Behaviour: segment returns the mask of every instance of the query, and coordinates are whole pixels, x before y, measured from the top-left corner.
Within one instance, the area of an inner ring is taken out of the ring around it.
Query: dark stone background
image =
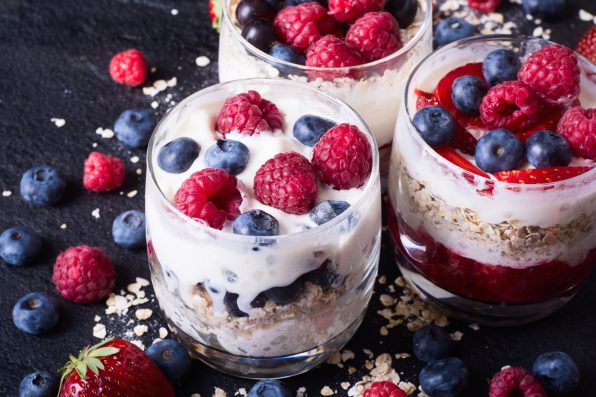
[[[31,266],[20,268],[0,264],[0,396],[16,396],[21,377],[35,369],[57,369],[82,346],[96,342],[92,335],[95,314],[101,315],[111,334],[116,336],[125,329],[122,320],[105,320],[104,304],[81,306],[59,299],[62,317],[57,328],[47,335],[37,337],[23,334],[12,325],[11,308],[20,296],[32,291],[43,291],[58,297],[50,280],[54,256],[66,247],[83,243],[104,247],[115,262],[118,273],[118,289],[123,288],[137,276],[149,277],[145,253],[127,251],[112,242],[110,230],[113,218],[123,210],[143,207],[144,154],[141,150],[130,151],[113,139],[103,139],[94,133],[97,127],[110,128],[120,111],[133,107],[148,107],[151,100],[138,89],[130,89],[113,83],[106,72],[109,59],[115,52],[132,47],[140,48],[157,69],[154,78],[178,77],[178,86],[168,90],[176,101],[199,89],[217,82],[217,33],[210,27],[206,0],[1,0],[0,8],[0,190],[12,190],[12,197],[0,197],[0,230],[15,225],[29,226],[44,236],[46,244],[43,257]],[[453,323],[448,329],[465,332],[456,352],[472,368],[472,384],[466,396],[486,396],[488,379],[505,364],[530,366],[539,352],[564,349],[576,359],[583,374],[582,385],[576,396],[596,396],[596,319],[593,306],[596,302],[596,278],[594,274],[575,299],[560,312],[543,321],[517,328],[495,329],[484,327],[476,333],[464,324]],[[403,327],[391,330],[389,336],[381,338],[377,332],[382,320],[376,313],[379,298],[376,294],[365,322],[348,347],[357,354],[357,359],[348,363],[357,367],[360,372],[350,377],[344,369],[328,365],[287,381],[295,388],[306,386],[310,396],[317,396],[323,386],[328,385],[345,395],[338,383],[345,381],[356,382],[365,374],[363,348],[370,348],[375,354],[411,352],[411,334]],[[92,148],[92,142],[98,142],[97,150],[117,155],[127,160],[128,173],[123,192],[139,189],[139,194],[131,199],[117,192],[98,194],[85,191],[81,185],[82,163]],[[18,195],[18,182],[23,171],[33,165],[45,163],[56,165],[68,180],[68,193],[56,208],[40,208],[27,205]],[[214,385],[225,389],[231,397],[239,387],[250,387],[252,382],[224,376],[196,362],[191,373],[177,389],[181,397],[194,393],[211,396]],[[572,46],[591,24],[578,19],[578,9],[583,8],[596,15],[596,4],[593,0],[571,1],[565,16],[555,23],[545,25],[553,28],[552,40]],[[412,358],[393,362],[405,380],[416,383],[421,363]],[[393,281],[397,272],[385,240],[380,272]],[[155,313],[151,321],[151,332],[143,339],[147,345],[155,336],[162,321],[156,305],[151,303]],[[504,8],[508,17],[523,21],[521,7],[507,4]],[[193,63],[198,55],[206,55],[213,61],[208,67],[200,68]],[[66,126],[58,128],[49,121],[53,116],[66,119]],[[161,103],[156,112],[160,117],[166,108],[163,93],[158,96]],[[90,213],[100,207],[101,217],[95,220]],[[134,154],[142,159],[137,165],[129,160]],[[180,11],[176,17],[170,13],[173,7]],[[134,173],[135,168],[143,169],[141,177]],[[58,227],[63,223],[67,224],[65,231]],[[378,292],[384,292],[385,287],[378,286]],[[526,34],[533,28],[525,26]]]

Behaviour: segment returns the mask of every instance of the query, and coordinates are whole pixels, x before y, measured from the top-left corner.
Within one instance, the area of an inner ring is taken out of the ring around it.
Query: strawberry
[[[420,110],[421,108],[429,106],[438,105],[438,103],[433,93],[429,93],[419,89],[415,89],[416,101],[416,110]]]
[[[489,178],[488,174],[481,170],[472,163],[458,153],[452,148],[447,146],[445,146],[440,148],[436,149],[437,153],[455,165],[471,173],[487,178]]]
[[[532,124],[532,125],[517,133],[518,136],[523,143],[535,132],[543,130],[556,131],[557,125],[563,114],[565,109],[549,109],[543,112],[543,115],[538,123]]]
[[[209,13],[212,24],[212,27],[218,30],[220,26],[223,12],[223,0],[209,0]]]
[[[576,47],[576,51],[591,61],[596,63],[596,26],[592,26],[580,39]]]
[[[62,370],[61,386],[58,397],[174,397],[174,390],[158,367],[141,349],[127,341],[109,339],[91,347],[87,347],[82,350],[77,358],[71,355],[70,360]]]
[[[499,181],[520,184],[532,184],[551,183],[572,178],[584,173],[592,169],[591,167],[571,166],[569,167],[554,167],[533,169],[529,169],[508,171],[504,171],[494,174]]]

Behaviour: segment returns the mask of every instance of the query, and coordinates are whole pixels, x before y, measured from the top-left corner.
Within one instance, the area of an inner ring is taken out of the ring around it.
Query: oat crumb
[[[176,9],[172,9],[171,11],[171,15],[175,16],[178,15],[179,11]]]
[[[227,397],[227,393],[222,389],[218,387],[215,387],[214,389],[214,393],[212,397]]]
[[[330,388],[331,387],[325,386],[321,389],[320,394],[323,396],[331,396],[336,393]]]
[[[152,315],[153,313],[151,309],[145,309],[140,309],[136,310],[135,315],[135,317],[139,320],[145,320],[149,319]]]
[[[9,190],[5,190],[2,192],[2,196],[5,197],[10,197],[12,194],[13,193]]]
[[[480,328],[479,324],[473,323],[469,325],[469,329],[470,328],[475,331],[478,331]]]
[[[59,226],[61,230],[62,229],[63,230],[67,228],[67,224],[65,223],[64,223]]]
[[[461,341],[463,337],[463,333],[459,331],[456,331],[450,334],[452,340],[457,341],[457,342]]]
[[[143,343],[139,340],[132,340],[129,342],[135,345],[141,349],[141,350],[145,350],[145,347]]]
[[[342,382],[340,385],[343,390],[348,390],[351,384],[349,383],[351,382]]]
[[[94,320],[95,322],[99,322],[101,319],[102,318],[98,315],[95,315]]]
[[[197,66],[202,67],[204,67],[210,64],[211,61],[210,60],[207,56],[198,56],[195,61]]]
[[[165,339],[166,338],[168,334],[168,330],[166,328],[162,327],[160,327],[159,330],[159,337],[163,339]]]
[[[109,139],[113,138],[115,135],[113,131],[113,130],[107,128],[105,129],[101,127],[98,127],[96,130],[96,134],[101,136],[102,138]]]
[[[93,328],[93,336],[99,339],[103,339],[106,337],[107,333],[107,332],[106,328],[104,324],[98,323]]]
[[[140,337],[141,336],[148,332],[148,328],[146,324],[145,326],[144,324],[142,325],[138,325],[134,327],[133,331],[135,334],[136,335]]]
[[[100,217],[100,210],[99,208],[95,208],[91,213],[91,214],[94,218],[99,219]]]
[[[128,198],[132,198],[135,197],[138,193],[138,191],[136,190],[132,190],[134,191],[129,192],[126,194]]]
[[[55,126],[59,128],[63,127],[66,123],[65,119],[59,118],[51,118],[51,122],[55,124]]]

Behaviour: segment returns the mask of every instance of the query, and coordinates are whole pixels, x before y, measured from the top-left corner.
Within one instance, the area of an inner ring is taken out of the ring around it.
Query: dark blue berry
[[[518,72],[521,67],[521,61],[513,51],[503,49],[499,49],[490,53],[485,57],[482,68],[484,77],[488,84],[492,86],[508,81],[516,81]]]
[[[243,0],[238,3],[236,10],[236,18],[240,26],[242,27],[254,20],[259,19],[263,19],[272,20],[275,16],[276,13],[274,8],[265,0]]]
[[[432,362],[449,357],[453,349],[453,342],[449,334],[442,328],[435,325],[428,325],[416,331],[413,338],[413,351],[416,357],[422,361],[427,362]]]
[[[567,396],[578,387],[580,379],[580,372],[575,362],[570,356],[563,352],[548,352],[540,355],[533,364],[533,374],[545,389],[549,396]]]
[[[425,142],[427,142],[431,147],[436,148],[445,145],[450,142],[454,135],[455,127],[455,121],[449,112],[441,106],[430,106],[420,109],[414,116],[413,123],[419,133]]]
[[[286,6],[293,6],[306,3],[313,2],[317,2],[324,5],[324,1],[320,0],[286,0]]]
[[[277,43],[272,46],[269,52],[271,56],[283,61],[298,65],[305,65],[305,56],[291,47],[285,44]],[[290,66],[278,64],[272,64],[284,76],[292,74],[300,75],[302,72],[296,68]]]
[[[46,371],[36,371],[25,376],[22,380],[19,387],[19,397],[55,397],[57,394],[60,381],[58,374]]]
[[[475,32],[475,27],[468,22],[460,18],[454,17],[449,17],[440,22],[435,29],[435,40],[438,46],[443,46],[452,42],[468,37],[473,36]]]
[[[27,170],[22,176],[20,183],[20,193],[24,200],[30,203],[38,205],[52,205],[57,203],[62,197],[64,193],[66,184],[57,169],[51,166],[45,165],[33,167]]]
[[[264,292],[264,295],[278,305],[286,305],[292,303],[298,299],[303,292],[304,288],[303,280],[299,278],[292,283],[286,286],[272,288]]]
[[[515,134],[505,129],[497,129],[491,131],[478,140],[475,151],[475,159],[477,166],[486,172],[493,173],[517,169],[521,167],[524,161],[525,153],[525,149],[523,144]]]
[[[24,227],[13,227],[4,231],[0,236],[0,258],[10,265],[21,266],[31,263],[31,261],[37,257],[41,250],[42,246],[42,241],[41,237],[29,229]]]
[[[274,217],[262,210],[251,210],[242,214],[235,219],[232,225],[233,233],[237,234],[255,236],[274,236],[279,234],[279,223]]]
[[[314,284],[318,285],[325,291],[339,287],[342,283],[345,277],[338,274],[331,260],[327,259],[316,269],[304,275],[304,281],[308,281]]]
[[[481,102],[488,91],[488,86],[481,78],[471,75],[467,75],[455,79],[452,85],[451,98],[457,110],[465,114],[472,115],[478,115]]]
[[[293,134],[296,139],[305,145],[310,147],[314,147],[321,137],[324,134],[337,124],[332,121],[318,116],[310,115],[304,115],[297,119],[293,127]]]
[[[277,13],[282,7],[283,0],[266,0],[266,1],[274,10]]]
[[[451,357],[428,364],[421,370],[419,377],[420,384],[423,391],[431,397],[455,397],[461,394],[467,386],[469,378],[469,371],[465,364],[460,359]]]
[[[146,350],[146,354],[156,363],[170,382],[174,384],[179,382],[190,370],[192,363],[190,356],[184,347],[179,343],[172,339],[166,339],[153,344]]]
[[[112,225],[112,233],[114,241],[118,244],[126,248],[139,248],[145,246],[146,237],[145,234],[145,216],[143,212],[136,210],[130,210],[122,213],[115,218]]]
[[[228,312],[231,316],[238,317],[246,317],[249,315],[243,311],[239,309],[237,302],[239,295],[235,293],[226,292],[224,296],[224,304]]]
[[[418,8],[418,4],[417,0],[388,0],[385,7],[385,11],[389,12],[395,17],[399,24],[400,29],[404,29],[408,27],[414,20],[417,13]]]
[[[159,152],[157,161],[160,168],[169,173],[182,173],[188,170],[199,155],[200,151],[200,147],[194,140],[184,137],[175,139],[163,146]]]
[[[238,141],[230,140],[218,140],[215,144],[208,149],[205,154],[205,161],[208,167],[222,169],[232,175],[236,175],[240,173],[245,169],[250,157],[250,153],[248,147],[244,144]]]
[[[242,30],[241,34],[244,39],[258,49],[264,52],[268,52],[276,38],[276,31],[272,22],[266,19],[257,19],[249,22]]]
[[[17,328],[24,332],[37,335],[46,332],[55,326],[58,320],[58,312],[57,308],[51,299],[46,294],[38,292],[34,292],[26,295],[19,299],[13,308],[12,314],[13,322]]]
[[[571,161],[573,156],[571,148],[565,138],[550,131],[543,130],[533,133],[526,141],[526,154],[528,162],[533,166],[537,168],[553,167],[558,166],[567,166]]]
[[[114,132],[118,140],[127,146],[133,148],[139,148],[146,147],[148,143],[155,126],[155,122],[154,117],[151,111],[143,109],[132,109],[125,111],[119,116],[114,125]]]
[[[351,206],[350,204],[344,201],[327,200],[319,203],[310,211],[309,216],[312,221],[318,225],[321,225],[329,221],[338,216]]]
[[[267,379],[265,380],[261,380],[252,387],[248,393],[247,397],[293,397],[293,393],[291,392],[289,388],[283,381],[272,379]]]
[[[564,12],[566,4],[566,0],[523,0],[522,3],[525,12],[534,16],[543,17],[549,19],[554,19],[559,16]]]

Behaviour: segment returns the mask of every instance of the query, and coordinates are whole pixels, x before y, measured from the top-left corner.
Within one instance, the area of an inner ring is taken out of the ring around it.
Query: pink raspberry
[[[557,128],[557,132],[567,140],[576,156],[592,159],[596,161],[596,108],[589,109],[585,109],[579,106],[570,109],[565,112],[559,122]]]
[[[77,303],[86,304],[96,302],[109,295],[114,286],[116,278],[116,273],[112,264],[109,258],[102,249],[85,245],[79,245],[81,246],[71,247],[58,255],[54,265],[52,279],[57,289],[63,298]]]
[[[242,201],[241,195],[237,188],[237,180],[235,176],[228,174],[225,170],[206,168],[192,174],[189,178],[184,181],[179,189],[176,193],[174,200],[176,207],[183,213],[193,219],[204,223],[215,229],[221,229],[227,220],[234,220],[240,213],[239,208]]]
[[[400,33],[398,23],[390,13],[386,12],[370,12],[358,19],[349,29],[346,35],[346,43],[353,48],[357,50],[366,62],[371,62],[385,57],[399,50],[403,45],[400,38]]]
[[[297,152],[285,152],[278,154],[264,163],[258,170],[254,178],[254,189],[256,197],[261,202],[290,214],[305,214],[314,206],[317,196],[317,184],[315,172],[310,162]]]
[[[527,85],[546,103],[550,105],[563,107],[570,106],[578,98],[580,90],[580,70],[578,64],[577,58],[571,49],[557,45],[550,45],[532,54],[523,64],[518,73],[519,80]]]
[[[97,192],[115,189],[121,186],[125,177],[125,166],[123,161],[118,158],[95,151],[94,150],[84,162],[84,169],[83,184],[86,189]]]
[[[492,87],[484,97],[480,106],[480,112],[482,120],[487,128],[491,129],[500,128],[505,128],[516,132],[539,120],[541,104],[538,98],[529,87],[518,81],[509,81]]]
[[[337,37],[331,35],[327,35],[319,39],[309,47],[306,56],[306,65],[311,67],[334,68],[346,67],[358,65],[363,63],[361,56],[353,49],[347,45],[344,41]],[[314,78],[319,77],[329,79],[346,76],[347,73],[342,71],[337,73],[329,72],[311,72],[309,75]]]
[[[493,12],[499,7],[501,0],[468,0],[468,4],[469,8],[485,13]]]
[[[363,397],[407,397],[407,394],[396,385],[394,383],[387,381],[381,382],[375,382],[368,388],[363,392]]]
[[[320,180],[338,190],[357,188],[364,184],[372,170],[372,149],[366,137],[356,126],[348,124],[339,124],[326,132],[317,143],[313,150],[313,164],[318,174]]]
[[[540,384],[529,372],[522,368],[510,367],[502,370],[493,377],[490,383],[489,397],[510,397],[514,396],[525,397],[547,397],[546,393]]]
[[[148,73],[148,62],[142,53],[136,49],[129,49],[113,56],[110,62],[109,71],[111,78],[118,83],[130,86],[139,86],[146,80]]]
[[[329,0],[329,15],[332,15],[337,21],[345,23],[352,23],[368,12],[382,11],[383,7],[383,0]]]
[[[217,116],[217,131],[221,133],[224,137],[228,132],[237,131],[250,135],[256,134],[266,131],[272,131],[283,128],[283,118],[277,106],[271,102],[262,98],[258,92],[252,90],[227,98]]]

